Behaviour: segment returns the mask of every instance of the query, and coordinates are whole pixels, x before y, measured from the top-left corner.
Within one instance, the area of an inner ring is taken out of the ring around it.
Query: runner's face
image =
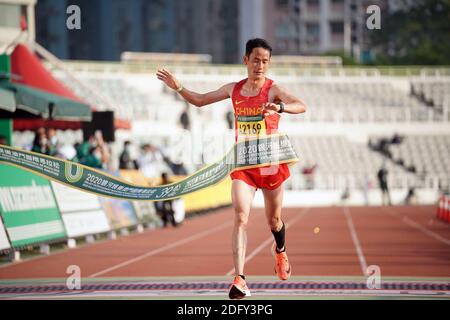
[[[244,57],[244,64],[247,66],[248,76],[251,79],[256,79],[264,78],[269,66],[270,60],[270,52],[266,49],[260,47],[258,48],[254,48],[250,55]]]

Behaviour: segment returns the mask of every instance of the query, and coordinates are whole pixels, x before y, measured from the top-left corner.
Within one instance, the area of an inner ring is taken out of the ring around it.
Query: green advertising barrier
[[[0,215],[0,253],[6,251],[11,248],[8,237],[7,236],[3,223]]]
[[[12,247],[16,248],[45,242],[49,242],[66,237],[66,232],[58,210],[54,196],[48,180],[26,171],[7,165],[0,164],[0,213],[11,243]]]
[[[0,162],[13,165],[35,173],[44,177],[87,192],[102,196],[128,200],[143,200],[158,201],[178,198],[182,196],[216,184],[226,177],[231,172],[235,170],[261,167],[285,163],[292,164],[299,160],[286,134],[276,134],[241,141],[235,144],[223,158],[216,162],[199,170],[185,179],[167,185],[152,187],[136,186],[104,172],[73,162],[15,148],[0,145]]]

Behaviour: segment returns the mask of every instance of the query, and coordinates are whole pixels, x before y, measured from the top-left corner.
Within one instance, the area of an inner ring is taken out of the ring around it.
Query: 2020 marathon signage
[[[234,170],[263,167],[285,163],[292,164],[299,160],[286,134],[276,134],[239,141],[230,149],[222,159],[199,170],[186,178],[174,183],[153,187],[136,186],[104,172],[73,162],[19,149],[0,145],[0,162],[19,167],[47,178],[81,190],[101,196],[130,200],[141,200],[158,201],[178,198],[182,196],[218,183]],[[272,174],[269,169],[267,174]]]

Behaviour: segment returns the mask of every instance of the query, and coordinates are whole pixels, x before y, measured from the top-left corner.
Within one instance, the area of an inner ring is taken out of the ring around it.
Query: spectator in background
[[[417,202],[417,197],[415,192],[415,188],[412,186],[409,187],[409,188],[406,196],[404,202],[405,205],[415,205]]]
[[[317,168],[317,164],[312,165],[308,164],[303,168],[302,172],[305,177],[306,181],[306,188],[310,190],[315,188],[315,181],[314,177],[316,168]]]
[[[229,130],[233,129],[234,121],[235,121],[234,114],[232,110],[232,109],[228,111],[227,111],[225,115],[226,120],[228,127]]]
[[[162,219],[164,228],[166,228],[168,224],[169,223],[170,223],[175,227],[179,226],[178,225],[175,220],[174,214],[175,212],[173,206],[173,200],[164,200],[166,201],[161,201],[155,202],[155,208],[157,213],[161,218]],[[161,185],[169,184],[171,182],[169,181],[167,173],[162,173],[161,176]]]
[[[390,149],[389,151],[389,147],[390,141],[386,138],[381,138],[379,142],[378,149],[383,155],[389,158],[392,158],[392,155]]]
[[[192,129],[191,128],[191,123],[189,115],[189,105],[186,101],[186,105],[185,108],[181,114],[180,117],[180,123],[183,129],[188,130]]]
[[[391,144],[398,144],[402,143],[403,139],[404,138],[399,135],[400,134],[395,133],[391,140]]]
[[[94,136],[94,146],[96,146],[100,147],[101,158],[103,169],[107,169],[110,159],[110,152],[108,146],[104,140],[103,138],[102,131],[98,130],[96,130]]]
[[[89,136],[89,138],[84,140],[82,144],[76,144],[76,159],[82,164],[96,168],[101,168],[106,169],[109,162],[110,157],[110,153],[108,147],[104,141],[102,135],[101,131],[97,130],[94,135]]]
[[[187,171],[182,160],[180,159],[175,159],[173,160],[162,151],[160,149],[160,153],[163,159],[163,160],[166,164],[171,170],[173,175],[187,175]]]
[[[101,147],[99,146],[92,146],[89,151],[88,155],[85,157],[81,163],[90,167],[99,169],[103,169],[102,152]]]
[[[391,205],[391,200],[388,187],[388,171],[385,164],[384,163],[380,169],[379,169],[377,174],[379,185],[381,189],[382,195],[382,204],[385,205]]]
[[[35,135],[31,151],[39,153],[48,155],[49,153],[49,141],[46,134],[45,128],[41,127],[35,133]]]
[[[137,159],[139,169],[143,174],[147,178],[158,178],[160,174],[159,167],[163,160],[163,157],[161,153],[157,148],[150,144],[145,144],[142,148],[143,152],[141,156]]]
[[[124,144],[124,148],[121,154],[120,153],[119,164],[119,169],[138,169],[138,166],[136,160],[132,159],[131,154],[131,142],[129,141],[125,141]]]
[[[346,204],[348,199],[350,198],[350,190],[348,184],[346,184],[344,189],[341,195],[341,202],[342,204]]]
[[[85,140],[81,143],[77,143],[75,144],[76,154],[76,158],[78,162],[82,163],[86,160],[83,160],[89,155],[89,151],[91,147],[91,144],[89,143],[89,139],[83,139]]]
[[[176,160],[172,161],[169,157],[165,156],[163,156],[163,159],[165,163],[169,166],[171,170],[174,175],[187,175],[187,171],[182,161],[178,161]]]
[[[47,128],[47,132],[46,130],[47,135],[49,152],[48,154],[52,156],[56,156],[58,152],[59,145],[58,144],[58,140],[56,134],[56,130],[53,128]]]

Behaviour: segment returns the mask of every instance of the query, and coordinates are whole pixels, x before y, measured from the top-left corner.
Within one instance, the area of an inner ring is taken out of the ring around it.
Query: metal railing
[[[300,173],[292,173],[290,178],[287,182],[287,189],[294,190],[345,190],[346,188],[351,189],[369,189],[378,188],[378,181],[374,179],[363,180],[360,174],[343,174],[333,173],[323,174],[319,173],[315,174],[311,181],[308,177]],[[436,175],[428,175],[423,179],[406,174],[390,174],[388,177],[388,184],[391,189],[407,189],[411,187],[418,188],[423,188],[436,190],[443,187],[446,188],[450,187],[450,172],[445,182]]]
[[[33,49],[42,56],[46,60],[46,64],[50,67],[58,70],[64,73],[67,78],[84,92],[84,96],[82,98],[88,99],[87,103],[94,103],[94,107],[99,111],[104,110],[114,110],[118,109],[115,104],[109,96],[102,94],[100,90],[93,88],[92,85],[88,85],[79,80],[75,75],[74,77],[73,71],[68,65],[59,59],[46,49],[36,42],[33,42]]]
[[[345,123],[406,123],[417,122],[421,123],[442,122],[446,123],[450,121],[450,115],[449,108],[444,107],[442,112],[441,112],[430,107],[422,107],[415,109],[408,107],[361,107],[355,106],[349,113],[349,108],[321,107],[314,111],[314,106],[309,106],[310,113],[309,111],[302,116],[305,122],[322,122]],[[290,121],[287,117],[286,121]]]
[[[373,67],[361,66],[327,67],[315,67],[283,66],[279,66],[273,65],[270,70],[271,74],[279,76],[312,77],[318,76],[321,77],[377,77],[381,76],[408,77],[412,76],[427,77],[439,77],[450,76],[450,67],[410,66],[377,66]],[[140,73],[154,73],[162,65],[145,62],[109,62],[89,61],[63,60],[63,62],[68,69],[73,71],[94,72],[106,72],[115,73],[119,72]],[[166,67],[170,67],[172,71],[181,74],[218,75],[239,75],[245,73],[245,68],[239,64],[234,64],[222,65],[218,64],[206,65],[191,65],[171,64],[167,63]]]

